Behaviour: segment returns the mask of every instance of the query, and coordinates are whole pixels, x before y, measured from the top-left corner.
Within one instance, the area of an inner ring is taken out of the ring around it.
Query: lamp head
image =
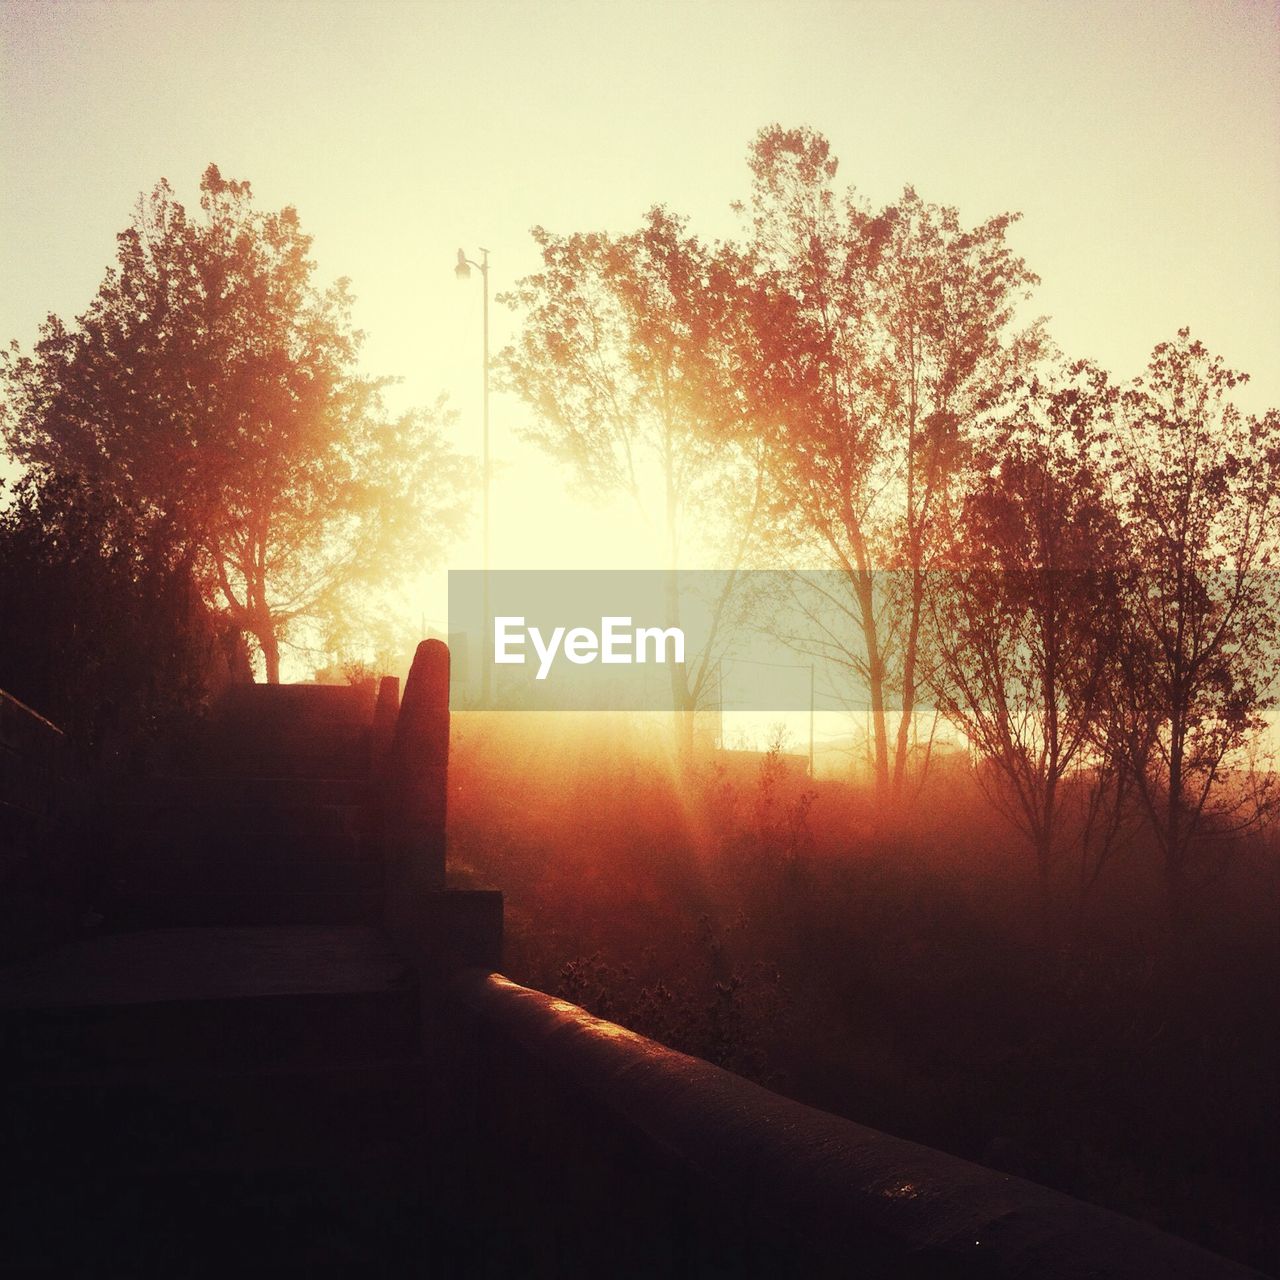
[[[470,278],[471,270],[463,249],[459,248],[457,252],[457,262],[455,268],[455,275],[460,281],[464,281]]]

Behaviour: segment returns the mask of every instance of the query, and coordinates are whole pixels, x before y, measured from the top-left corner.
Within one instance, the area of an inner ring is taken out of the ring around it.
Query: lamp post
[[[480,263],[469,259],[462,248],[458,248],[455,273],[458,280],[463,281],[470,279],[472,266],[480,271],[483,287],[483,433],[482,457],[483,479],[482,514],[482,597],[483,631],[481,642],[481,704],[487,706],[490,700],[490,594],[489,581],[490,559],[490,485],[491,475],[490,452],[489,388],[489,271],[488,250],[482,247]]]

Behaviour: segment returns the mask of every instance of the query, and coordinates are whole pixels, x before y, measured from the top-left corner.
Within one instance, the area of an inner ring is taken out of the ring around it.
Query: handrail
[[[65,748],[65,734],[60,728],[12,695],[0,689],[0,805],[43,819],[50,815],[60,782],[61,755]],[[0,841],[5,833],[0,830]]]
[[[67,739],[62,729],[13,696],[0,689],[0,959],[7,960],[37,950],[72,929],[79,889],[76,873],[58,845],[59,825],[67,804]]]
[[[13,706],[26,717],[56,734],[60,738],[64,737],[64,731],[38,712],[5,690],[0,689],[0,703],[7,703]]]

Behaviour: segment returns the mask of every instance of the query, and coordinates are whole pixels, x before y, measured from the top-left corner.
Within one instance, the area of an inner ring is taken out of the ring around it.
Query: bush
[[[163,530],[142,534],[139,523],[108,494],[58,478],[39,483],[29,479],[17,485],[12,503],[0,513],[0,686],[59,725],[66,732],[77,762],[83,766],[137,769],[181,739],[183,731],[242,660],[234,633],[204,605],[189,559],[166,543]]]

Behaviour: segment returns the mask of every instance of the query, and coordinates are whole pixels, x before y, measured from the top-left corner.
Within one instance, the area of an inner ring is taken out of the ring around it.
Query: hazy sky
[[[875,203],[890,200],[906,181],[974,221],[1008,208],[1025,213],[1012,239],[1043,279],[1038,301],[1060,345],[1132,377],[1153,345],[1185,324],[1254,380],[1244,401],[1252,409],[1280,403],[1280,8],[1249,2],[994,3],[987,0],[814,3],[357,3],[3,3],[0,144],[0,340],[29,344],[44,313],[78,314],[91,298],[138,193],[164,175],[188,199],[211,159],[230,177],[249,178],[262,205],[296,204],[325,277],[352,277],[371,371],[404,375],[406,400],[425,403],[446,390],[459,411],[458,446],[478,452],[480,288],[453,279],[455,248],[488,246],[498,289],[535,266],[529,227],[627,229],[655,201],[688,212],[704,235],[730,235],[738,224],[728,205],[746,191],[745,147],[766,123],[810,124],[826,132],[842,162],[841,173]],[[521,406],[495,398],[494,565],[560,567],[651,564],[635,521],[566,499],[563,475],[514,438]],[[478,564],[478,535],[456,551],[455,565]],[[510,326],[495,313],[495,347]]]

